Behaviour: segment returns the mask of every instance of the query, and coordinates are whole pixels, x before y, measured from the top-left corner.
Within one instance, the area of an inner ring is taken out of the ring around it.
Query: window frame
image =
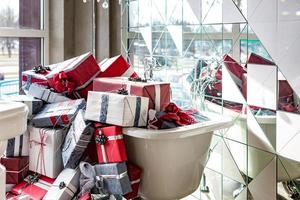
[[[49,0],[41,0],[41,25],[42,23],[41,29],[33,29],[27,28],[22,29],[17,27],[0,27],[0,37],[22,38],[37,38],[41,39],[41,64],[46,65],[50,64],[49,63]],[[21,84],[21,78],[22,70],[19,69],[19,76],[20,86]]]

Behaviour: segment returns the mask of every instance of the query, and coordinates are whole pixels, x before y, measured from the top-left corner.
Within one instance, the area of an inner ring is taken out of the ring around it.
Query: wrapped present
[[[140,167],[130,162],[128,162],[127,166],[128,174],[131,184],[132,190],[133,191],[129,193],[124,195],[124,198],[127,199],[134,199],[138,197],[138,193],[141,180],[141,175],[142,171]]]
[[[77,100],[72,100],[56,103],[46,105],[40,113],[38,113],[34,118],[33,116],[32,123],[37,127],[47,127],[60,126],[67,125],[71,122],[72,122],[76,115],[79,109],[81,109],[85,107],[86,103],[84,99],[79,99]]]
[[[14,137],[15,138],[8,139],[6,149],[6,154],[5,152],[6,157],[24,156],[29,156],[29,133],[27,129],[22,135]]]
[[[132,191],[130,181],[127,172],[127,167],[125,162],[121,163],[115,163],[99,164],[95,165],[95,169],[96,175],[101,176],[103,179],[103,187],[111,194],[116,194],[123,195],[128,193]]]
[[[39,85],[35,84],[31,84],[28,91],[28,94],[34,97],[42,100],[48,103],[53,103],[66,101],[70,100],[70,99],[62,94],[51,91],[49,88]]]
[[[63,140],[65,136],[65,129],[47,129],[43,128],[29,127],[30,138],[29,159],[29,168],[30,170],[49,177],[52,178],[56,178],[63,169],[62,157],[61,146],[63,144]]]
[[[73,198],[77,191],[79,187],[79,183],[80,171],[77,167],[77,169],[73,169],[65,168],[59,175],[54,182],[43,199],[44,200],[70,200]]]
[[[149,110],[149,115],[148,128],[151,129],[165,129],[174,128],[180,126],[188,125],[193,124],[199,122],[209,120],[206,117],[198,114],[198,111],[194,110],[183,110],[179,108],[176,104],[172,103],[171,103],[162,111]]]
[[[170,94],[171,92],[170,87],[170,83],[145,81],[141,79],[137,79],[131,78],[130,79],[122,77],[115,77],[113,78],[98,78],[93,81],[93,90],[103,92],[117,92],[121,89],[126,89],[130,95],[141,96],[149,98],[149,109],[154,109],[158,111],[162,110],[166,106],[170,103]]]
[[[265,58],[254,53],[251,53],[249,57],[245,66],[246,69],[247,67],[247,65],[251,63],[252,64],[268,65],[275,65],[275,63]]]
[[[1,157],[1,161],[0,161],[3,166],[5,166],[6,170],[6,184],[17,184],[24,180],[25,177],[27,176],[29,168],[29,158],[28,156],[25,156],[21,157],[15,157],[9,158],[5,157]]]
[[[82,89],[88,86],[92,81],[100,72],[100,68],[95,59],[91,53],[87,53],[82,55],[65,61],[54,65],[56,65],[55,69],[52,70],[46,77],[51,88],[52,88],[57,92],[61,93],[63,92],[67,92],[71,94],[75,91]],[[83,95],[85,98],[87,94]]]
[[[127,160],[126,148],[124,143],[123,136],[122,127],[116,126],[108,126],[104,127],[98,124],[98,126],[96,123],[95,137],[97,152],[98,158],[98,162],[101,163],[106,163],[123,162]]]
[[[26,194],[23,194],[17,195],[10,192],[9,191],[6,195],[6,200],[30,200],[30,196]]]
[[[29,111],[28,118],[31,118],[33,114],[36,114],[42,109],[43,105],[43,101],[39,99],[34,98],[33,96],[25,95],[12,95],[10,96],[4,96],[2,99],[4,100],[17,102],[21,102],[27,105]]]
[[[127,171],[126,162],[119,163],[98,164],[94,166],[86,162],[81,162],[80,165],[81,176],[80,177],[80,184],[81,196],[87,192],[93,194],[100,194],[104,197],[109,194],[116,195],[123,195],[128,193],[132,191]]]
[[[8,184],[4,185],[6,186],[6,192],[10,192],[12,189],[16,184]]]
[[[99,92],[95,92],[89,91],[85,116],[86,119],[99,122],[104,123],[126,127],[130,127],[135,126],[135,127],[146,126],[147,122],[147,116],[148,110],[149,98],[143,97],[124,95],[111,93]]]
[[[91,123],[87,123],[84,118],[84,114],[83,110],[79,110],[79,111],[70,128],[65,139],[62,150],[62,155],[63,163],[65,168],[73,168],[73,169],[77,167],[79,163],[81,158],[85,151],[92,137],[94,130],[94,129],[91,125]]]
[[[23,71],[22,74],[22,87],[24,90],[28,90],[31,84],[35,83],[41,85],[48,86],[48,84],[46,76],[51,70],[51,68],[54,68],[54,66],[50,67],[46,67],[39,65],[40,66],[36,66],[31,70]]]
[[[18,184],[12,189],[11,193],[15,195],[28,195],[30,196],[30,200],[42,200],[45,195],[50,188],[52,184],[53,184],[55,180],[46,176],[28,175],[25,179],[25,180]]]
[[[138,77],[134,70],[123,57],[122,55],[119,55],[114,57],[105,59],[99,63],[101,71],[101,72],[99,75],[99,77],[121,77],[119,76],[126,77]]]
[[[235,83],[240,87],[242,87],[242,75],[246,72],[241,65],[240,65],[232,58],[228,55],[226,54],[224,57],[224,64],[225,66],[228,70]]]

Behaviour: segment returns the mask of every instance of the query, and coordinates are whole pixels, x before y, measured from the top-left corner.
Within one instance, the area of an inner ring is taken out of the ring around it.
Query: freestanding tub
[[[192,193],[198,188],[207,159],[207,154],[209,149],[213,131],[231,126],[232,122],[230,118],[216,117],[212,118],[209,116],[211,120],[204,122],[186,126],[171,129],[159,130],[155,130],[136,128],[126,128],[124,131],[125,139],[129,160],[140,166],[143,170],[140,192],[141,197],[145,199],[156,200],[170,200],[179,199]]]
[[[0,101],[0,127],[1,131],[0,138],[0,152],[2,156],[6,148],[7,139],[9,139],[21,134],[24,133],[27,127],[27,121],[28,109],[26,105],[22,103]],[[5,199],[5,189],[6,175],[5,171],[6,171],[4,166],[0,165],[0,199]]]

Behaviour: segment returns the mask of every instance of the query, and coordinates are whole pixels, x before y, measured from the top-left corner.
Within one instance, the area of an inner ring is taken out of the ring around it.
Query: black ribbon
[[[117,91],[117,94],[126,95],[128,95],[128,90],[126,90],[126,89],[122,87],[122,88]]]
[[[100,143],[98,144],[103,145],[108,141],[108,138],[103,134],[99,134],[101,135],[97,135],[95,138],[96,143]]]
[[[36,73],[41,73],[42,74],[48,72],[46,71],[51,71],[50,67],[39,65],[38,66],[34,66],[32,70]]]
[[[147,80],[145,79],[143,79],[139,77],[129,77],[128,79],[129,81],[140,82],[147,82]]]
[[[37,182],[38,182],[39,178],[38,175],[29,175],[28,178],[28,182],[29,184],[33,184]]]
[[[62,189],[66,187],[66,186],[65,182],[61,181],[63,182],[60,182],[59,187],[59,189]]]

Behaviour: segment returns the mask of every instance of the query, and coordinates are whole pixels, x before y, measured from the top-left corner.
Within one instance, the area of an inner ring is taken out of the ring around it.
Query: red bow
[[[169,103],[165,108],[164,112],[166,112],[167,113],[163,115],[159,118],[162,120],[168,121],[172,121],[176,123],[176,124],[180,126],[193,124],[197,121],[186,112],[182,111],[176,104],[172,103]]]
[[[76,84],[75,83],[70,81],[66,73],[62,71],[62,72],[59,73],[54,75],[53,77],[54,83],[54,88],[57,92],[61,93],[66,91],[70,94],[73,92],[76,86]]]

